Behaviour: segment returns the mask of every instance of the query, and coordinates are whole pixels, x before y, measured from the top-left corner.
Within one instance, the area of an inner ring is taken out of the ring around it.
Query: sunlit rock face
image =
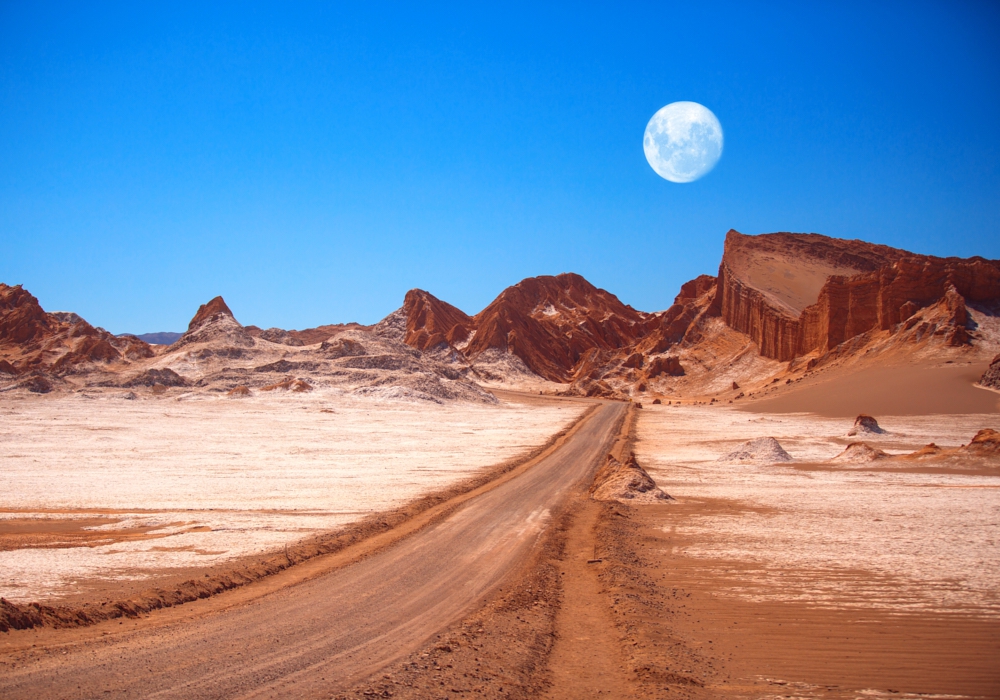
[[[966,302],[991,302],[1000,298],[1000,262],[975,257],[967,259],[924,256],[889,247],[810,234],[775,233],[750,237],[731,230],[727,235],[718,281],[717,309],[728,326],[750,336],[760,347],[761,356],[785,361],[816,351],[824,352],[869,331],[916,331],[915,339],[937,334],[950,346],[968,343]]]

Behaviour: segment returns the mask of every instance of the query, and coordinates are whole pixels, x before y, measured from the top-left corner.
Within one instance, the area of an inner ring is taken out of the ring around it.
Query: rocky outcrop
[[[188,331],[170,347],[174,350],[191,345],[204,345],[204,357],[221,354],[233,357],[241,356],[243,349],[253,347],[255,343],[254,338],[235,318],[232,312],[221,296],[217,296],[205,304],[201,305],[189,324]]]
[[[992,429],[981,429],[973,438],[968,445],[959,448],[967,453],[989,456],[1000,455],[1000,432]]]
[[[472,318],[457,308],[438,299],[426,291],[414,289],[406,293],[402,309],[406,318],[406,333],[404,339],[406,343],[421,350],[427,350],[442,346],[457,346],[468,338],[474,323]]]
[[[222,296],[217,296],[199,307],[196,313],[192,318],[189,324],[188,330],[191,331],[211,321],[216,320],[222,316],[234,317],[233,313],[225,302]]]
[[[717,278],[707,275],[702,275],[683,285],[672,306],[661,314],[655,314],[648,335],[637,344],[636,349],[645,354],[655,354],[664,352],[685,341],[696,342],[700,337],[698,329],[702,320],[711,314],[717,290]]]
[[[665,374],[669,376],[683,376],[685,372],[677,356],[660,356],[652,359],[648,367],[646,374],[648,378],[652,379]]]
[[[542,378],[558,382],[567,382],[581,376],[581,367],[600,356],[601,363],[613,358],[647,334],[652,316],[638,311],[624,304],[610,293],[594,286],[575,273],[526,279],[502,292],[493,302],[473,318],[422,290],[413,290],[407,294],[402,311],[405,318],[405,339],[408,344],[421,349],[451,346],[471,362],[486,352],[492,358],[496,351],[516,355],[528,369]]]
[[[166,387],[180,387],[187,386],[188,382],[181,376],[174,371],[168,368],[162,369],[150,369],[127,381],[122,386],[131,388],[143,386],[148,387],[159,385]]]
[[[1000,390],[1000,355],[997,355],[991,363],[980,379],[980,385],[992,389]]]
[[[604,501],[616,501],[628,503],[668,503],[674,499],[657,487],[654,481],[638,462],[631,452],[625,462],[619,462],[613,455],[608,454],[604,463],[597,472],[590,490],[591,497],[595,500]]]
[[[0,360],[18,373],[42,372],[57,375],[73,373],[86,366],[125,363],[150,357],[153,353],[149,345],[133,336],[116,337],[103,329],[92,326],[76,314],[68,312],[46,313],[36,298],[20,286],[0,285]]]
[[[36,299],[19,285],[11,286],[0,284],[0,343],[9,344],[22,344],[43,339],[54,334],[53,324]]]
[[[536,374],[551,381],[566,382],[574,376],[577,366],[587,353],[594,350],[616,353],[631,346],[647,333],[648,316],[624,304],[609,292],[596,288],[578,274],[529,278],[505,290],[488,306],[474,317],[475,334],[465,349],[466,356],[473,357],[489,349],[497,349],[515,354]]]
[[[846,435],[850,437],[870,435],[879,435],[886,434],[886,430],[882,429],[875,418],[865,414],[860,414],[856,419],[853,425],[848,431]]]
[[[727,235],[714,307],[729,327],[747,334],[759,347],[762,356],[785,361],[816,351],[824,352],[868,331],[908,330],[906,323],[919,310],[938,305],[941,313],[931,333],[942,337],[949,346],[968,343],[966,302],[995,302],[1000,296],[1000,262],[983,259],[936,258],[858,241],[845,241],[812,234],[765,234],[750,237],[731,230]]]

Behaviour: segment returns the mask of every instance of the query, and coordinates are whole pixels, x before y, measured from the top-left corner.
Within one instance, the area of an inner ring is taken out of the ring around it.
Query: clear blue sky
[[[643,311],[665,309],[683,282],[701,273],[716,273],[724,232],[798,231],[869,240],[931,254],[1000,258],[1000,7],[995,3],[612,3],[547,7],[498,3],[485,11],[472,5],[291,3],[102,3],[0,2],[0,281],[25,284],[49,310],[73,310],[116,333],[183,330],[199,304],[222,293],[242,323],[297,328],[332,322],[373,322],[398,307],[407,288],[421,287],[473,314],[507,286],[525,277],[574,270]],[[654,111],[678,99],[700,102],[716,113],[726,133],[725,151],[714,172],[689,185],[659,179],[644,159],[641,134]]]

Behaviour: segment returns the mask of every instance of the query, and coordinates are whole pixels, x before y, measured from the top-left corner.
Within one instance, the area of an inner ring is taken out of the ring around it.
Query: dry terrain
[[[638,552],[635,567],[654,584],[671,613],[647,626],[645,635],[669,635],[680,648],[696,648],[699,659],[680,669],[666,652],[658,659],[679,676],[690,675],[707,697],[767,697],[794,693],[795,697],[841,697],[886,696],[995,697],[1000,691],[997,663],[1000,641],[1000,459],[942,464],[933,461],[852,463],[830,462],[858,437],[846,437],[853,421],[805,414],[767,414],[712,407],[662,405],[641,411],[636,447],[639,460],[677,502],[665,507],[632,509],[628,545]],[[997,425],[997,414],[880,416],[885,433],[861,438],[890,454],[906,454],[932,442],[946,448],[965,444],[981,428]],[[773,436],[793,459],[726,461],[721,458],[747,440]]]
[[[608,449],[625,412],[620,404],[608,403],[593,411],[551,449],[513,473],[450,503],[408,536],[366,552],[319,557],[270,579],[205,601],[175,608],[117,629],[105,623],[63,637],[56,651],[29,633],[17,633],[4,645],[0,691],[3,697],[90,697],[118,693],[130,697],[327,697],[374,673],[430,640],[439,631],[518,579],[510,577],[530,562],[553,517],[560,517],[568,494],[588,479],[598,455]],[[494,669],[487,669],[478,686],[494,681]]]
[[[12,601],[64,601],[92,597],[92,589],[113,582],[147,585],[150,577],[209,566],[278,548],[314,534],[328,531],[446,487],[488,467],[529,452],[575,420],[586,406],[572,402],[482,404],[382,401],[320,390],[303,394],[260,395],[240,400],[198,394],[179,401],[172,398],[121,399],[120,393],[59,396],[5,396],[0,407],[0,595]]]

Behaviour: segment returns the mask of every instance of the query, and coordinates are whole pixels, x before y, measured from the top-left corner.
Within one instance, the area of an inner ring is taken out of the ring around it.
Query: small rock
[[[855,436],[869,434],[884,434],[887,432],[881,428],[874,417],[864,414],[862,414],[857,417],[853,426],[848,432],[846,436]]]

